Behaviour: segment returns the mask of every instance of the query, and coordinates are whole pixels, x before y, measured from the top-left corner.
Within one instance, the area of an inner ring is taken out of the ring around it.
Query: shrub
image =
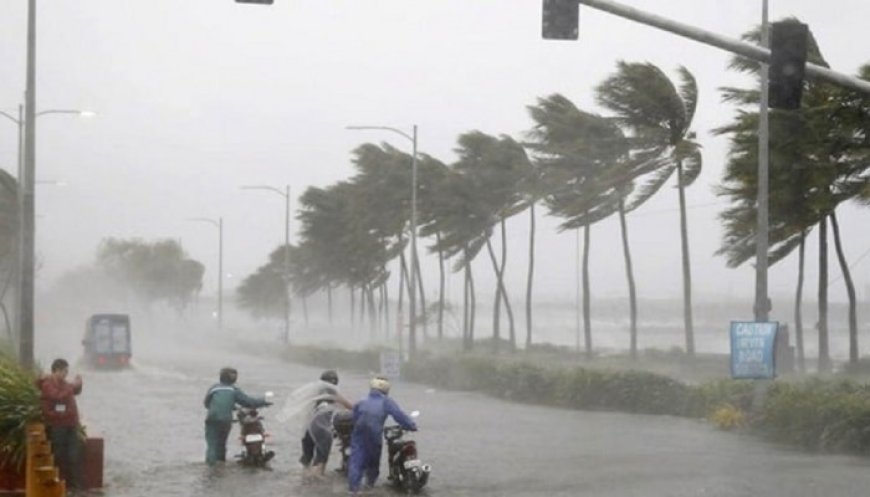
[[[28,422],[41,420],[41,412],[39,402],[39,394],[36,388],[34,374],[22,368],[15,359],[6,353],[0,352],[0,460],[10,464],[16,468],[20,468],[24,460],[26,447],[25,428]]]
[[[798,445],[810,449],[870,453],[870,393],[867,386],[847,381],[825,381],[816,379],[797,383],[776,383],[770,389],[757,427],[774,440]]]
[[[721,429],[729,430],[747,427],[747,417],[745,412],[741,409],[731,404],[725,404],[719,406],[709,415],[709,420]]]

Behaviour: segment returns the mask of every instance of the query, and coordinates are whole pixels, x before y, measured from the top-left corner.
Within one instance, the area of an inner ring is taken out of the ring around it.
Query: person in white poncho
[[[332,428],[332,418],[335,411],[341,406],[350,410],[354,406],[339,393],[337,372],[333,370],[327,370],[322,373],[319,391],[314,400],[314,404],[307,416],[305,424],[305,433],[302,439],[302,455],[299,462],[306,468],[304,474],[307,479],[317,479],[323,476],[331,449],[333,437]]]

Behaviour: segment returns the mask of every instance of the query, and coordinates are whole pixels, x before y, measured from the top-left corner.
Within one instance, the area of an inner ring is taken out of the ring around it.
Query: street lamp
[[[411,218],[410,222],[411,238],[411,258],[409,303],[409,357],[413,357],[416,351],[416,298],[415,300],[417,273],[417,250],[416,246],[417,204],[416,198],[417,188],[417,125],[414,124],[410,135],[400,129],[384,126],[345,126],[349,130],[383,130],[392,132],[402,136],[412,142],[411,181]]]
[[[284,191],[276,187],[265,185],[245,185],[240,188],[250,190],[264,190],[281,195],[285,200],[284,245],[284,282],[286,294],[284,304],[284,322],[285,326],[284,333],[284,342],[289,343],[290,298],[289,283],[290,270],[289,251],[289,234],[290,212],[290,185],[286,185]]]
[[[33,353],[34,345],[33,321],[34,267],[34,240],[35,226],[34,217],[35,153],[35,122],[37,117],[49,114],[74,114],[83,117],[93,117],[94,112],[69,109],[51,109],[38,112],[34,112],[35,76],[35,0],[30,0],[28,17],[28,37],[26,106],[19,105],[17,117],[0,110],[0,114],[18,126],[18,214],[19,218],[18,285],[18,309],[16,319],[19,336],[19,360],[25,368],[32,368],[34,361]]]
[[[222,331],[223,319],[223,235],[223,221],[221,216],[216,220],[211,218],[201,217],[189,218],[189,221],[208,223],[218,228],[218,313],[218,329]]]

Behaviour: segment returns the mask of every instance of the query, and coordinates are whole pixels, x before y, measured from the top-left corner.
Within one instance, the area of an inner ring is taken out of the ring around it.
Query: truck
[[[84,362],[92,367],[100,369],[119,369],[129,367],[132,354],[130,317],[125,314],[94,314],[86,320],[85,333],[82,343],[84,350]]]

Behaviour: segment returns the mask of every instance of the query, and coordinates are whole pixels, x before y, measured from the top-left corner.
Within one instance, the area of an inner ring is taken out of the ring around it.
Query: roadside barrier
[[[66,493],[66,486],[64,481],[60,479],[57,467],[55,466],[50,444],[47,439],[44,423],[28,423],[26,430],[27,436],[25,482],[25,497],[64,497]]]

